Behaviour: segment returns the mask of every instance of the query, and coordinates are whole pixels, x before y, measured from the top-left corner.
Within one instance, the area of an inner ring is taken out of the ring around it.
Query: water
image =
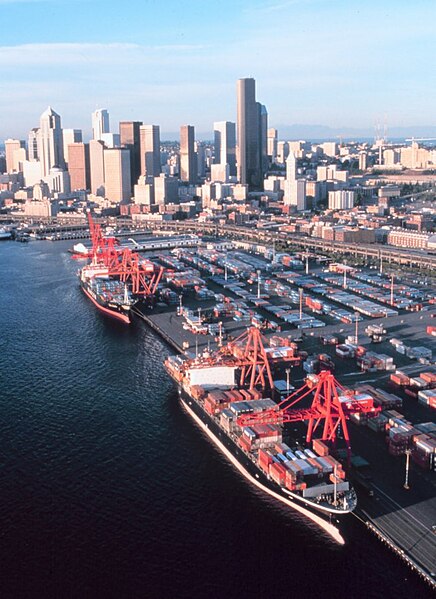
[[[0,449],[1,502],[0,553],[2,572],[0,587],[1,597],[81,598],[86,597],[134,597],[150,599],[236,597],[240,598],[327,597],[410,597],[412,592],[424,597],[428,592],[423,583],[353,519],[346,530],[347,544],[340,548],[311,525],[252,488],[209,443],[180,406],[172,384],[163,370],[162,360],[171,351],[140,321],[129,327],[100,315],[79,289],[75,275],[78,266],[66,252],[68,244],[44,242],[26,244],[0,243],[0,384],[0,423],[2,438]]]

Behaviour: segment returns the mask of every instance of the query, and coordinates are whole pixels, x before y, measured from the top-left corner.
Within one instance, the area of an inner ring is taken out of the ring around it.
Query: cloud
[[[203,45],[169,45],[147,46],[129,43],[37,43],[35,44],[25,44],[13,46],[0,46],[0,67],[25,67],[34,66],[38,67],[61,65],[105,64],[109,65],[120,64],[143,64],[168,60],[177,60],[186,53],[194,53],[204,49]]]

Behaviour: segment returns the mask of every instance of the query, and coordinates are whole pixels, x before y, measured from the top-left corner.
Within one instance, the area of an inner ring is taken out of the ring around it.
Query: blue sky
[[[436,16],[436,0],[219,0],[123,0],[0,0],[0,138],[25,136],[29,128],[38,124],[39,116],[49,104],[61,115],[63,127],[90,129],[90,113],[98,107],[109,108],[112,130],[117,131],[117,121],[133,119],[161,125],[162,132],[174,132],[184,123],[194,124],[198,132],[210,132],[214,120],[236,120],[236,79],[249,76],[256,77],[258,99],[267,105],[271,126],[298,124],[320,124],[336,127],[373,127],[376,122],[387,122],[388,126],[436,125],[436,37],[434,31]]]

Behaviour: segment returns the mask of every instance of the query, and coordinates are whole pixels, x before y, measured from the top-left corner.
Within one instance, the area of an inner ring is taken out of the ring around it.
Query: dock
[[[352,431],[353,447],[373,465],[373,479],[374,497],[359,496],[359,505],[355,514],[364,524],[369,532],[373,534],[426,582],[432,589],[436,589],[436,480],[430,483],[412,465],[411,488],[408,492],[402,488],[403,464],[397,461],[392,469],[392,461],[381,441],[375,444],[370,431],[365,427],[354,427]],[[142,320],[176,352],[193,354],[206,348],[213,349],[217,347],[215,339],[209,335],[195,335],[182,327],[183,318],[177,315],[176,306],[171,308],[148,311],[143,308],[134,310],[135,315]],[[226,323],[226,329],[231,331],[232,337],[236,337],[246,329],[248,322]],[[307,344],[314,343],[313,339],[307,338]],[[411,325],[415,321],[411,314]]]

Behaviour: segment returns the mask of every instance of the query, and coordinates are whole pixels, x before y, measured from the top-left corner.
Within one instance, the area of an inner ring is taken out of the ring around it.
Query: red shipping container
[[[314,439],[313,442],[313,451],[318,455],[322,457],[328,456],[329,454],[329,449],[327,445],[322,441],[319,439]]]

